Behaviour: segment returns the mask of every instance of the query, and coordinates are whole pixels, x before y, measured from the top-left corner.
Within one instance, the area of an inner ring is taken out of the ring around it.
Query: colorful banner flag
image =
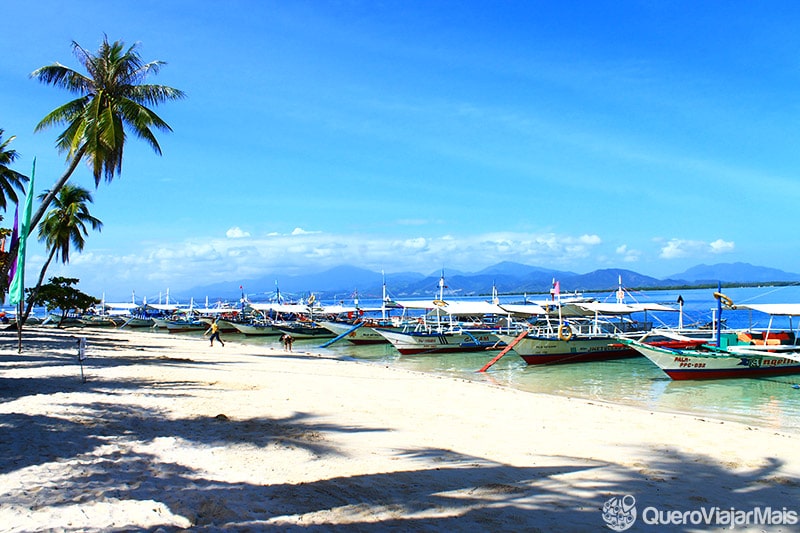
[[[15,248],[19,240],[18,216],[19,214],[19,206],[18,202],[15,211],[15,215],[10,244],[9,251]],[[15,256],[12,261],[11,266],[8,273],[8,285],[10,286],[13,279],[15,275],[17,267],[17,257]]]
[[[9,287],[9,301],[13,304],[18,304],[24,300],[24,280],[25,260],[26,244],[30,231],[30,225],[34,191],[35,160],[34,158],[30,182],[23,212],[22,222],[19,233],[19,244],[17,257],[16,261],[17,265],[17,269],[13,279]]]

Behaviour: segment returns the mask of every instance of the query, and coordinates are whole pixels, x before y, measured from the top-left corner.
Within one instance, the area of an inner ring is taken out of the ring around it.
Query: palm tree
[[[162,151],[152,129],[172,131],[169,125],[147,106],[186,97],[182,91],[170,87],[143,83],[149,74],[157,74],[165,63],[161,61],[143,62],[138,50],[138,43],[126,48],[122,41],[109,42],[105,35],[97,53],[90,53],[73,41],[73,52],[86,71],[86,75],[58,63],[39,68],[32,73],[31,77],[77,94],[77,98],[55,109],[45,116],[36,127],[35,132],[59,124],[66,124],[66,129],[58,136],[56,145],[60,152],[66,152],[68,164],[65,172],[45,197],[31,220],[31,227],[35,227],[44,215],[50,204],[71,176],[80,161],[86,158],[92,170],[96,185],[104,178],[108,182],[121,173],[124,147],[127,128],[150,145],[158,155]],[[8,273],[6,268],[0,275]]]
[[[24,186],[29,180],[29,178],[9,168],[9,165],[17,159],[18,155],[16,151],[8,148],[9,144],[17,137],[12,136],[5,141],[3,141],[4,130],[0,128],[0,209],[5,211],[9,200],[14,203],[18,203],[18,198],[15,189],[21,192],[24,191]]]
[[[31,311],[36,294],[43,282],[47,270],[52,260],[57,257],[65,264],[69,262],[70,245],[74,246],[76,251],[81,252],[85,245],[85,238],[88,234],[87,224],[91,225],[92,229],[100,231],[102,227],[102,222],[90,214],[87,204],[94,202],[91,193],[81,187],[65,184],[53,201],[53,207],[46,215],[39,227],[39,240],[45,243],[49,253],[48,257],[42,268],[36,286],[32,291],[21,324],[25,323]],[[52,191],[44,191],[38,198],[42,200]]]

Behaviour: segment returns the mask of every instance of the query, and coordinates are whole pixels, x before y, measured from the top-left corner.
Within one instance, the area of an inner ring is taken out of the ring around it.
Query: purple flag
[[[16,246],[19,240],[18,223],[18,204],[17,204],[12,232],[10,245],[9,252]],[[17,254],[15,254],[14,258],[11,264],[11,266],[8,272],[8,284],[10,285],[16,272],[17,266]]]

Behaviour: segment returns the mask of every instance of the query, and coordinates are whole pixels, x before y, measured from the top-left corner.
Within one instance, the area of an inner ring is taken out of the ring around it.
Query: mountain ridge
[[[696,266],[663,279],[656,278],[625,269],[614,268],[602,269],[583,274],[546,268],[507,261],[495,264],[473,273],[458,272],[445,270],[427,275],[411,272],[384,274],[349,265],[341,265],[318,273],[293,276],[270,274],[242,282],[227,282],[195,287],[186,292],[194,295],[203,294],[219,298],[237,298],[242,291],[255,301],[273,298],[277,290],[290,299],[312,293],[321,299],[349,300],[355,297],[368,298],[382,298],[384,282],[388,295],[393,298],[424,298],[438,296],[440,281],[444,277],[448,296],[473,296],[491,293],[493,287],[503,294],[548,293],[554,280],[559,280],[561,290],[565,292],[579,291],[586,292],[610,290],[616,289],[620,283],[628,288],[663,288],[724,283],[800,282],[800,274],[738,262]]]

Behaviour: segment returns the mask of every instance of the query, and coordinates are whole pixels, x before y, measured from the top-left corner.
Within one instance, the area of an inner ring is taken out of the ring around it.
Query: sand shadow
[[[651,505],[664,510],[691,511],[702,506],[747,509],[759,506],[795,508],[799,482],[780,475],[781,461],[774,459],[745,472],[705,454],[688,454],[673,449],[643,450],[631,445],[632,454],[649,457],[645,463],[619,464],[572,457],[536,457],[546,465],[513,466],[447,449],[429,448],[385,452],[415,468],[294,483],[226,482],[207,477],[199,467],[163,459],[164,455],[145,450],[149,445],[168,450],[174,438],[193,442],[204,449],[216,446],[244,445],[263,450],[263,460],[277,462],[297,457],[298,451],[318,462],[341,454],[329,437],[338,432],[370,434],[389,430],[385,428],[346,427],[317,422],[312,414],[299,413],[287,418],[232,419],[224,414],[172,419],[155,410],[103,402],[78,407],[70,419],[12,413],[0,417],[3,430],[0,440],[0,474],[23,468],[45,468],[49,464],[75,460],[81,467],[70,469],[70,475],[29,494],[24,487],[9,490],[6,500],[31,508],[66,506],[106,500],[156,501],[164,504],[175,514],[186,517],[197,529],[231,528],[235,530],[292,529],[335,531],[438,530],[553,530],[588,531],[605,529],[600,510],[610,496],[633,494],[640,508]],[[710,499],[708,486],[723,490],[724,502]],[[126,442],[138,442],[143,451],[133,452]],[[296,525],[296,516],[305,516],[303,528]]]

